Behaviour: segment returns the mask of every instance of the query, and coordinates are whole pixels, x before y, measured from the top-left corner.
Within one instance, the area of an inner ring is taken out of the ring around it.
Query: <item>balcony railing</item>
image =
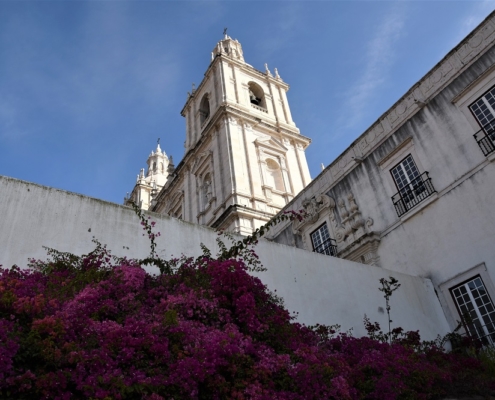
[[[486,125],[479,131],[474,134],[474,137],[481,149],[484,155],[486,156],[495,151],[495,125],[493,121]]]
[[[314,249],[314,252],[331,256],[336,256],[337,254],[337,247],[334,239],[329,238]]]
[[[479,321],[478,321],[467,324],[464,324],[465,328],[467,332],[462,336],[468,336],[472,338],[480,341],[483,346],[495,346],[495,323],[492,322],[486,325],[481,325]]]
[[[251,107],[252,107],[257,110],[261,111],[265,113],[268,113],[267,109],[260,106],[256,105],[252,103],[251,102]]]
[[[398,216],[401,216],[436,192],[428,175],[428,172],[425,172],[419,176],[393,196],[392,199],[394,205]]]

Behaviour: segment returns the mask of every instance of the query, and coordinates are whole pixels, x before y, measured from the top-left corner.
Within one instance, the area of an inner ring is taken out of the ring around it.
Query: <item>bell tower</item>
[[[131,194],[126,196],[124,200],[124,204],[128,205],[131,201],[138,205],[141,209],[148,210],[154,205],[154,200],[165,184],[169,173],[170,160],[161,148],[158,139],[157,148],[149,154],[147,161],[147,169],[146,174],[143,167],[137,177],[136,183]]]
[[[185,220],[247,235],[271,218],[311,181],[304,150],[310,143],[310,139],[302,135],[292,119],[287,96],[289,85],[283,81],[276,69],[271,73],[266,63],[263,73],[245,62],[241,44],[226,34],[212,50],[210,63],[199,86],[188,93],[187,100],[181,112],[186,122],[185,155],[159,195],[153,210],[175,216],[180,216]]]

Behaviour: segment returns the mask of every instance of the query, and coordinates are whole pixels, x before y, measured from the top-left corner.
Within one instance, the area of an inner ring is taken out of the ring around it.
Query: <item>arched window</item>
[[[200,121],[201,125],[209,118],[210,114],[210,106],[208,96],[208,94],[205,94],[202,99],[200,105],[199,114],[200,112]]]
[[[267,175],[267,186],[270,186],[275,189],[279,191],[284,191],[284,184],[283,179],[282,172],[277,162],[271,159],[266,159]]]
[[[153,172],[156,172],[156,162],[153,162],[153,164],[152,168]]]
[[[264,93],[262,88],[257,84],[253,82],[249,82],[248,84],[249,92],[250,103],[255,106],[260,107],[264,109],[266,109],[266,105]]]

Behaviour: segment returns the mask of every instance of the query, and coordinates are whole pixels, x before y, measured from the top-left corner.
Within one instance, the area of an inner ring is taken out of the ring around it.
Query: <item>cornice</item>
[[[296,128],[292,129],[283,127],[275,122],[276,123],[271,123],[256,116],[248,112],[238,108],[233,105],[226,103],[223,107],[222,113],[223,112],[242,120],[244,122],[250,122],[254,125],[261,126],[269,130],[277,132],[282,134],[302,144],[305,148],[311,143],[311,139],[299,133],[299,129]]]
[[[251,124],[263,127],[269,130],[279,133],[296,142],[302,144],[304,149],[311,143],[311,139],[301,134],[300,133],[298,128],[284,127],[277,123],[276,122],[272,123],[248,112],[231,103],[223,102],[216,110],[209,120],[200,131],[200,138],[193,148],[187,152],[194,150],[201,141],[204,136],[208,136],[212,126],[214,126],[225,116],[230,116]]]
[[[391,151],[381,159],[375,163],[380,167],[384,164],[396,154],[411,143],[412,143],[412,137],[409,136],[405,139]]]
[[[262,220],[269,221],[274,215],[258,210],[249,207],[245,207],[237,204],[234,204],[227,207],[225,211],[221,214],[211,226],[213,228],[217,228],[224,223],[230,219],[238,215],[248,217],[255,217]]]

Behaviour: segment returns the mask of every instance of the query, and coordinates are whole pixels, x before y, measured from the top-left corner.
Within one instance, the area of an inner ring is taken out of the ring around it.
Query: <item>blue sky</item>
[[[176,164],[182,158],[186,124],[180,113],[193,82],[199,84],[209,63],[211,50],[222,37],[223,28],[228,26],[228,34],[242,43],[246,61],[261,71],[265,62],[272,70],[277,67],[281,76],[291,87],[288,95],[293,117],[302,134],[314,140],[306,152],[312,178],[319,174],[321,162],[327,165],[337,156],[495,8],[494,1],[196,1],[0,1],[0,174],[120,203],[134,185],[136,176],[160,136],[162,149],[173,156]]]

